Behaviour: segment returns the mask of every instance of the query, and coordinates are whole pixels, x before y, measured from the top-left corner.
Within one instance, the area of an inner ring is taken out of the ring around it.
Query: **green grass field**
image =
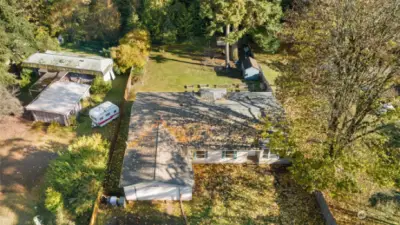
[[[201,84],[218,85],[223,85],[238,84],[242,83],[240,72],[234,70],[228,73],[220,73],[215,71],[213,66],[202,65],[200,60],[182,56],[169,52],[159,53],[161,52],[152,52],[142,80],[135,87],[135,92],[180,92],[185,90],[183,85],[197,85]]]

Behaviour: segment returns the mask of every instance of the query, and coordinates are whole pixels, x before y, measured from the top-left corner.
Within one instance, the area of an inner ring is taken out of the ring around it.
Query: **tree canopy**
[[[135,29],[128,33],[119,41],[120,45],[111,49],[111,55],[115,60],[118,65],[121,72],[125,72],[129,69],[133,67],[133,68],[142,69],[146,62],[149,55],[150,39],[148,31],[144,29]]]
[[[365,1],[361,0],[349,1],[317,0],[288,14],[286,33],[287,39],[293,43],[298,56],[292,59],[285,72],[277,81],[277,94],[285,108],[289,125],[286,130],[289,145],[285,149],[284,154],[291,156],[294,160],[291,170],[299,182],[311,190],[330,190],[334,193],[343,193],[343,191],[355,191],[362,187],[363,180],[370,179],[389,185],[400,178],[400,158],[398,141],[399,127],[399,109],[386,109],[387,104],[398,104],[398,95],[390,93],[399,81],[400,69],[399,52],[400,54],[400,8],[397,0],[379,1]]]
[[[281,19],[283,15],[280,0],[263,1],[259,0],[248,1],[242,0],[236,0],[232,1],[224,0],[206,0],[201,2],[201,9],[200,13],[202,17],[209,20],[209,24],[207,30],[209,35],[213,36],[217,32],[223,33],[223,29],[225,28],[225,39],[226,45],[235,43],[246,34],[250,35],[257,44],[264,50],[274,52],[279,46],[277,39],[277,33],[279,32],[280,28]],[[230,61],[228,57],[226,61]],[[229,53],[227,51],[227,58]]]
[[[46,174],[46,180],[45,205],[48,210],[53,213],[53,217],[46,223],[50,224],[50,220],[56,220],[56,224],[64,224],[69,220],[79,220],[81,224],[85,224],[89,221],[91,211],[98,192],[101,187],[105,173],[109,146],[108,142],[103,140],[100,134],[95,134],[91,136],[85,136],[77,138],[67,149],[62,151],[59,157],[51,162]]]

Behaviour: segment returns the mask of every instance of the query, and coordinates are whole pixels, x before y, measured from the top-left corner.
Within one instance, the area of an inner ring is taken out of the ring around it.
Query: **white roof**
[[[70,112],[89,90],[90,86],[88,85],[71,82],[67,82],[57,81],[42,91],[38,97],[26,107],[27,110],[34,111],[42,111],[51,113],[62,114],[64,115]]]
[[[101,73],[104,75],[112,69],[113,64],[113,60],[110,58],[105,58],[97,56],[91,56],[79,55],[70,53],[62,52],[47,51],[44,53],[34,53],[27,59],[23,63],[24,66],[32,67],[45,68],[64,70],[72,72],[85,71],[90,71],[96,73]]]
[[[102,115],[102,113],[106,112],[111,108],[117,108],[119,107],[109,101],[107,101],[93,108],[89,111],[89,115],[96,118],[101,115]]]

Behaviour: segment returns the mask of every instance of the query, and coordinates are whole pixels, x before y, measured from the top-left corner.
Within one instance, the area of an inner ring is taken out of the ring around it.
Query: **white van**
[[[96,126],[102,127],[104,126],[115,119],[119,117],[119,107],[111,102],[107,101],[93,108],[89,111],[89,115],[92,121],[92,127],[98,127]]]

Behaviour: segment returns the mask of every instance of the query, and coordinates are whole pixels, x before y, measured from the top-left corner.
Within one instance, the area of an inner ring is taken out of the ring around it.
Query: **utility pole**
[[[225,51],[226,65],[226,69],[229,69],[230,67],[230,62],[229,58],[230,54],[229,50],[230,46],[229,48],[228,38],[230,31],[230,25],[228,25],[230,24],[226,25],[226,29],[225,36],[226,34],[225,43]]]

